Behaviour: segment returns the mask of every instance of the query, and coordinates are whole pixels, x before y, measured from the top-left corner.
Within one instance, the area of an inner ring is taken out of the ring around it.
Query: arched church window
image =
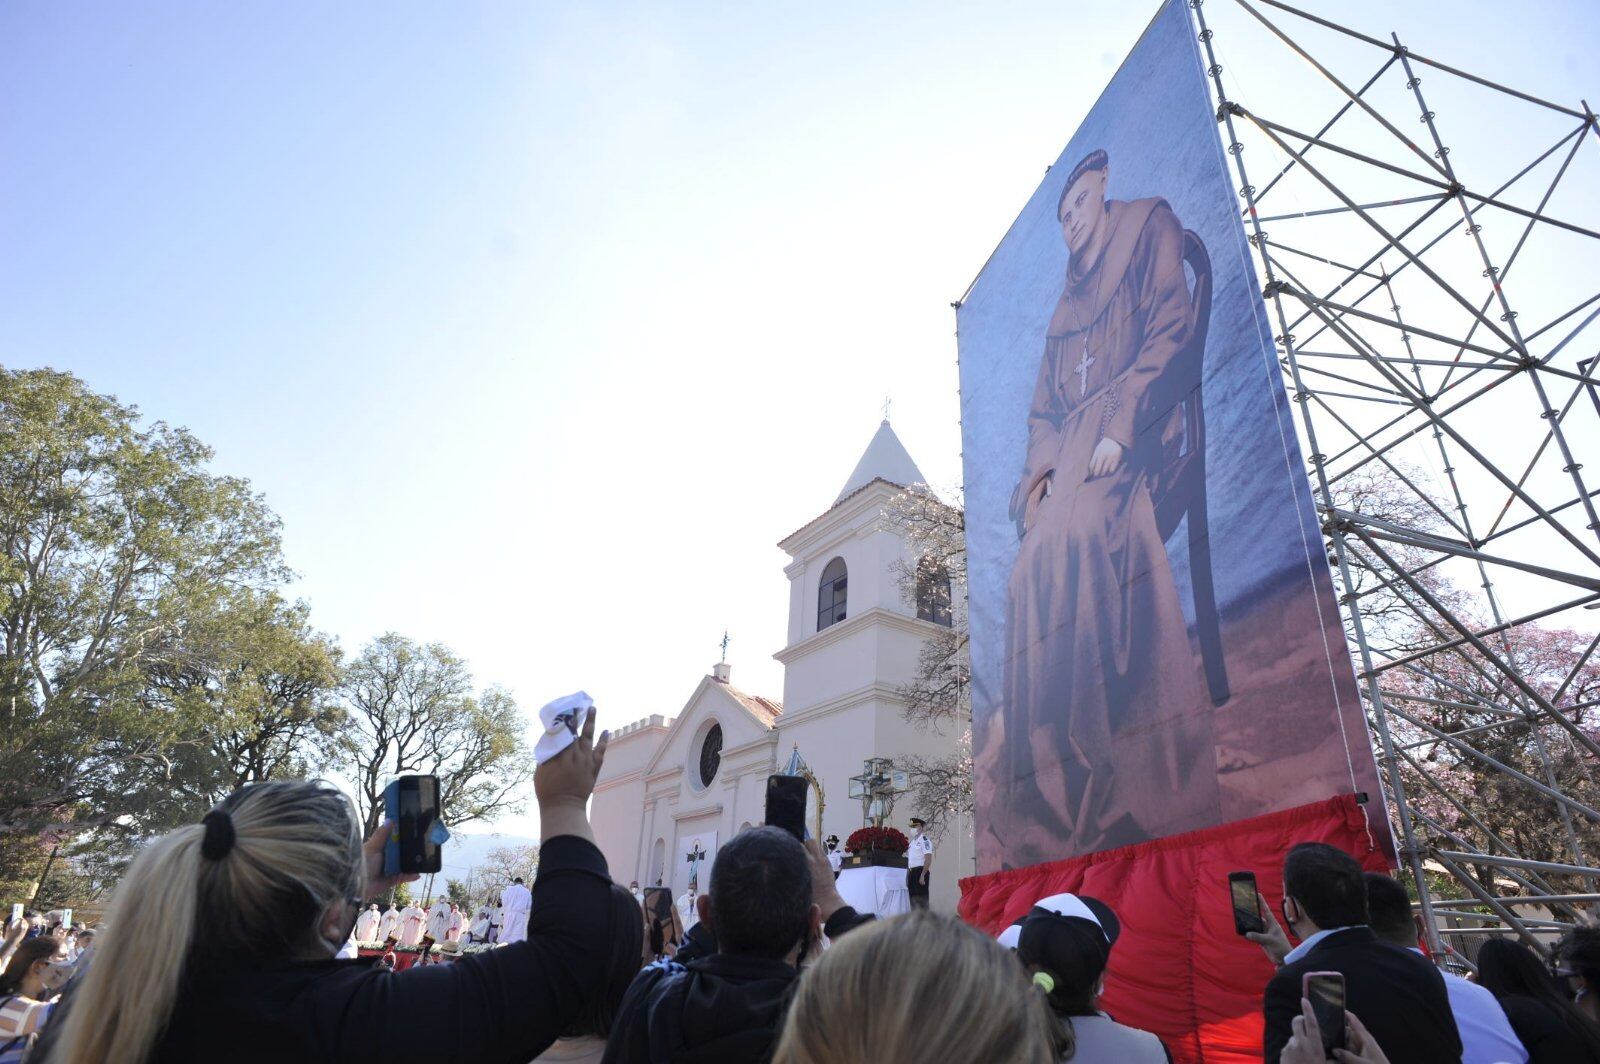
[[[720,759],[723,741],[723,735],[720,724],[713,724],[706,734],[701,745],[699,760],[699,779],[702,787],[709,786],[715,777],[720,764]]]
[[[821,631],[833,624],[843,621],[847,614],[847,569],[843,558],[836,557],[829,562],[823,571],[818,593],[817,631]]]
[[[920,619],[944,626],[951,626],[953,622],[951,607],[951,582],[948,570],[944,565],[931,557],[925,555],[918,563],[916,575],[916,595],[917,615]]]

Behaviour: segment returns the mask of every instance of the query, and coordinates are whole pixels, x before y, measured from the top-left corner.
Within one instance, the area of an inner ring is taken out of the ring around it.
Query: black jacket
[[[1276,1064],[1292,1034],[1290,1021],[1301,1013],[1302,977],[1309,972],[1332,971],[1344,974],[1347,1008],[1358,1016],[1391,1062],[1411,1064],[1459,1064],[1463,1048],[1442,976],[1426,958],[1408,950],[1381,942],[1368,927],[1355,927],[1336,932],[1319,941],[1306,956],[1282,967],[1268,984],[1264,995],[1264,1061]]]
[[[770,1059],[787,1011],[797,971],[784,961],[714,954],[683,965],[671,960],[659,961],[645,968],[630,986],[620,1006],[603,1059],[603,1064],[752,1064]]]
[[[1598,1059],[1585,1042],[1556,1010],[1544,1002],[1524,995],[1509,995],[1499,1000],[1513,1031],[1529,1053],[1530,1064],[1588,1064]]]
[[[188,981],[150,1064],[227,1060],[232,1064],[365,1064],[467,1060],[489,1064],[523,1064],[544,1051],[601,988],[612,935],[608,876],[604,858],[593,844],[573,836],[560,836],[543,843],[526,941],[440,965],[393,973],[376,970],[371,959],[232,969]]]
[[[619,1007],[602,1064],[757,1064],[770,1058],[783,1024],[798,971],[783,961],[729,956],[714,952],[682,961],[662,960],[645,968],[633,982]],[[846,906],[834,912],[823,929],[831,940],[876,919]],[[680,957],[707,944],[715,951],[715,939],[702,922],[692,929]],[[696,944],[695,931],[705,928],[705,934]]]
[[[717,950],[716,938],[705,921],[695,923],[685,934],[683,942],[676,951],[674,958],[678,963],[686,965],[692,961],[715,954]]]

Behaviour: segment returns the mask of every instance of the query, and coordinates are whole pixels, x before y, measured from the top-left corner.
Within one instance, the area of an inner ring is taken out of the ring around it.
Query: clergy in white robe
[[[677,902],[679,917],[684,933],[698,923],[697,900],[693,889],[686,889]]]
[[[467,931],[467,941],[475,943],[487,943],[491,920],[489,907],[485,905],[478,909]]]
[[[450,908],[450,918],[446,933],[445,940],[451,942],[460,942],[466,921],[466,916],[453,902]]]
[[[376,941],[382,917],[375,903],[360,914],[355,924],[354,937],[355,941],[364,943]]]
[[[499,942],[504,943],[512,943],[526,940],[529,916],[531,911],[531,893],[519,877],[502,893],[502,912],[503,918]]]
[[[382,915],[375,940],[381,943],[386,941],[391,937],[398,935],[400,919],[400,912],[392,905]]]
[[[400,914],[399,937],[399,944],[403,946],[414,946],[420,944],[426,920],[426,912],[414,903],[410,903]]]
[[[451,908],[448,901],[441,899],[434,904],[427,912],[425,928],[425,933],[437,943],[444,943],[449,926]]]

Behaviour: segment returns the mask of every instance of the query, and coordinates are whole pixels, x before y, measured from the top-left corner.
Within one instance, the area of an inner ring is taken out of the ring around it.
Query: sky
[[[735,685],[779,698],[788,591],[777,541],[828,507],[890,404],[894,427],[936,488],[961,482],[952,304],[962,293],[1154,11],[1155,4],[672,4],[171,2],[119,5],[5,0],[0,18],[0,363],[64,369],[211,444],[217,471],[248,477],[284,521],[285,552],[316,623],[352,652],[385,630],[446,644],[467,657],[480,683],[507,685],[528,710],[579,687],[594,694],[609,727],[678,710],[716,658],[726,629]],[[1341,21],[1565,102],[1600,99],[1600,28],[1579,0],[1497,3],[1339,3]],[[1240,10],[1217,0],[1208,6],[1230,80],[1277,95],[1296,89],[1249,82]],[[494,827],[528,834],[535,821],[520,815]]]

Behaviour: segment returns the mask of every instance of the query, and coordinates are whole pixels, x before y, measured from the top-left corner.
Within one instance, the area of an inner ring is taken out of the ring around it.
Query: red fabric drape
[[[994,935],[1046,896],[1069,891],[1100,898],[1115,910],[1123,926],[1107,972],[1103,1008],[1122,1023],[1158,1034],[1178,1061],[1193,1064],[1240,1064],[1260,1062],[1262,1038],[1261,994],[1274,970],[1258,947],[1235,934],[1226,876],[1233,871],[1253,871],[1269,904],[1277,912],[1282,898],[1281,866],[1285,852],[1297,842],[1326,842],[1353,854],[1368,870],[1387,871],[1388,858],[1374,847],[1362,807],[1349,794],[1280,812],[1115,850],[963,879],[959,912],[969,922]]]

